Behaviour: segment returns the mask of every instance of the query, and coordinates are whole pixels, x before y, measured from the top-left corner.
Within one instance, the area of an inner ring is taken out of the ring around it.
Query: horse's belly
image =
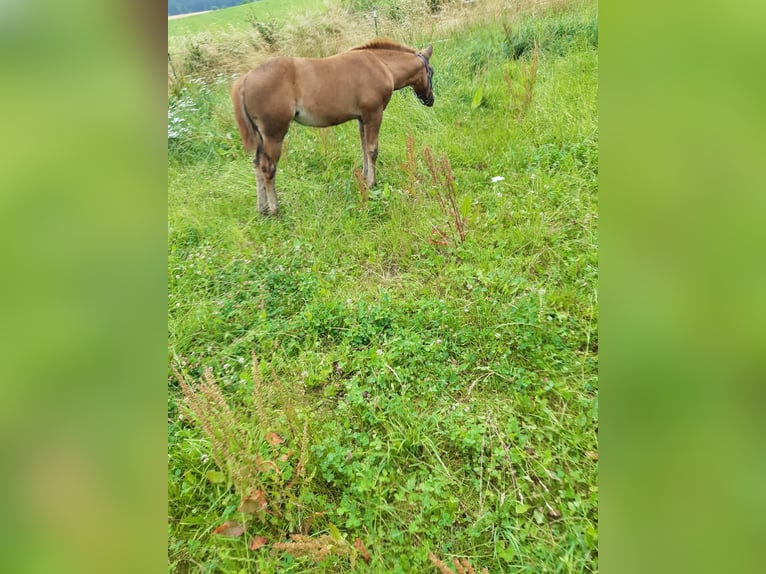
[[[304,111],[297,110],[295,114],[294,120],[299,123],[303,125],[315,127],[325,127],[331,125],[319,117],[314,116]]]
[[[339,124],[354,119],[355,115],[351,113],[343,113],[336,110],[328,110],[322,113],[317,110],[308,110],[300,104],[297,104],[293,120],[303,125],[315,127],[327,127]]]

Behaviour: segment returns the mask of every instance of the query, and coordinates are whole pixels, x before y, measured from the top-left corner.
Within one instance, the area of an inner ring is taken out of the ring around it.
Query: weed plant
[[[179,62],[177,86],[169,90],[168,245],[169,318],[168,419],[168,569],[173,572],[480,572],[595,572],[598,568],[598,362],[597,209],[598,141],[596,100],[598,63],[596,13],[593,3],[528,3],[526,11],[499,10],[507,3],[439,3],[439,9],[404,14],[395,38],[420,47],[433,42],[435,107],[422,107],[408,90],[394,95],[385,113],[380,138],[378,185],[367,190],[355,176],[362,162],[355,122],[323,130],[293,125],[285,140],[277,181],[283,215],[267,219],[258,214],[252,160],[240,147],[227,89],[235,70],[203,70],[196,76]],[[280,22],[277,51],[288,50],[295,24],[263,12],[263,22]],[[341,26],[316,49],[361,43]],[[234,32],[223,30],[204,44],[225,55]],[[335,27],[338,5],[328,3],[326,27]]]

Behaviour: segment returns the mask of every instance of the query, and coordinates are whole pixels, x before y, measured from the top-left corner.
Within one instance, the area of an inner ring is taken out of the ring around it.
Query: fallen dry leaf
[[[250,550],[256,550],[265,545],[267,541],[266,537],[262,536],[255,536],[250,543]]]
[[[241,524],[236,521],[228,521],[212,531],[216,534],[227,537],[239,537],[244,533],[245,529],[245,525]]]
[[[277,446],[283,443],[284,439],[277,434],[273,432],[269,432],[266,436],[265,440],[273,446]]]
[[[447,241],[443,240],[434,240],[433,238],[429,238],[429,243],[431,243],[433,245],[445,246],[447,245]]]
[[[357,538],[354,543],[354,547],[360,552],[364,560],[368,563],[370,562],[370,555],[366,549],[363,542],[362,542],[361,538]]]

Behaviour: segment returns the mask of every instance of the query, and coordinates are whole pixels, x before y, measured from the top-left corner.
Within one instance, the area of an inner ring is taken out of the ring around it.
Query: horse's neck
[[[395,90],[408,86],[413,82],[422,64],[419,58],[410,53],[390,50],[374,50],[375,55],[383,61],[391,71],[394,78]]]

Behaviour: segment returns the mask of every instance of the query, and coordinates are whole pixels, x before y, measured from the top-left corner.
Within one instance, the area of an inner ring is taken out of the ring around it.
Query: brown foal
[[[326,127],[358,119],[363,158],[363,176],[369,188],[375,185],[375,164],[378,153],[378,136],[384,111],[394,91],[411,85],[422,104],[430,107],[435,103],[432,88],[431,45],[420,51],[386,40],[377,40],[337,55],[323,59],[278,57],[271,59],[240,77],[233,84],[231,93],[235,116],[245,149],[255,152],[254,165],[258,191],[258,209],[262,214],[274,215],[279,212],[274,182],[283,140],[292,121],[315,127]]]

